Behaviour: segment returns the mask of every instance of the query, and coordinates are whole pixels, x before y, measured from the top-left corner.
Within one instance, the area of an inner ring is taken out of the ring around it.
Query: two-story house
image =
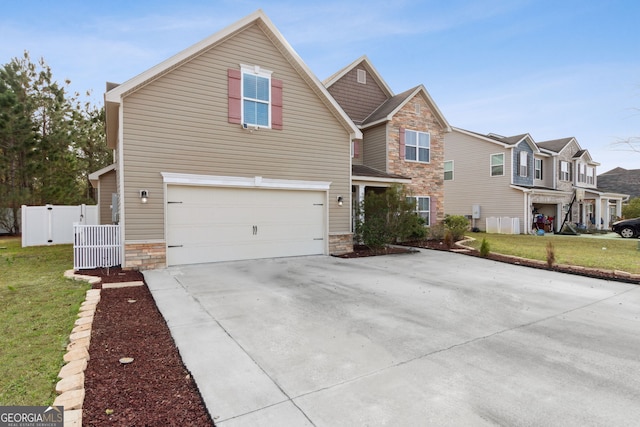
[[[362,139],[362,133],[263,12],[259,10],[122,84],[109,84],[105,96],[107,145],[114,150],[114,165],[92,174],[92,179],[100,189],[100,204],[113,206],[122,231],[124,268],[148,269],[174,265],[269,257],[339,253],[352,251],[351,210],[351,159],[352,141]],[[103,218],[109,221],[109,210],[104,208]]]
[[[367,57],[362,56],[324,81],[329,92],[363,134],[363,138],[354,140],[352,166],[352,198],[357,203],[363,200],[367,191],[378,191],[393,184],[404,184],[416,201],[416,210],[426,221],[427,225],[433,225],[444,217],[442,205],[444,199],[443,170],[445,136],[451,129],[447,121],[423,85],[420,85],[395,95]]]
[[[607,229],[612,218],[620,215],[622,203],[626,195],[598,190],[596,169],[599,164],[593,160],[587,150],[582,149],[574,137],[536,143],[529,134],[507,137],[495,134],[484,135],[455,127],[445,138],[445,212],[449,214],[468,215],[472,220],[474,226],[482,230],[493,231],[497,223],[502,232],[526,233],[540,229],[559,232],[565,222],[575,228]]]

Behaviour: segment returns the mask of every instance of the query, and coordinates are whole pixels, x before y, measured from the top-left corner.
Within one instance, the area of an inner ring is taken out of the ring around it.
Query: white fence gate
[[[42,206],[27,206],[23,205],[21,209],[22,239],[22,247],[31,246],[61,244],[69,244],[74,242],[73,227],[74,223],[93,225],[98,224],[98,207],[85,205],[73,206],[48,205]]]
[[[73,226],[74,244],[74,270],[100,268],[117,266],[121,265],[121,250],[120,225],[81,225],[77,224]]]

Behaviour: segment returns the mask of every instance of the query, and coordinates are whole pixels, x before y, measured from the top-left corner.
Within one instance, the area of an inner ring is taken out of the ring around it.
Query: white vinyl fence
[[[77,224],[73,226],[74,244],[74,270],[100,268],[117,266],[121,265],[121,250],[120,225],[79,225]]]
[[[98,223],[98,207],[85,205],[71,206],[50,205],[40,206],[27,206],[23,205],[21,209],[22,239],[22,247],[31,246],[61,244],[69,244],[74,242],[74,236],[73,227],[74,223],[94,225]]]
[[[509,234],[520,234],[520,225],[519,218],[503,217],[490,217],[486,219],[486,233]]]

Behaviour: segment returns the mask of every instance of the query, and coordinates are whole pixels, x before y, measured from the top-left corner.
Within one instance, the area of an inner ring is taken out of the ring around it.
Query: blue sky
[[[618,166],[630,169],[640,169],[640,154],[614,144],[622,139],[640,136],[640,2],[633,0],[587,1],[540,0],[480,1],[413,1],[407,0],[365,1],[345,0],[314,2],[279,0],[261,1],[241,0],[127,1],[27,1],[3,3],[0,19],[0,63],[4,65],[27,50],[34,61],[43,56],[58,81],[71,80],[71,89],[79,92],[92,91],[91,100],[100,105],[106,82],[123,82],[256,10],[261,7],[321,81],[365,53],[395,93],[423,83],[451,125],[478,132],[511,135],[530,133],[536,142],[572,136],[601,164],[598,174]]]

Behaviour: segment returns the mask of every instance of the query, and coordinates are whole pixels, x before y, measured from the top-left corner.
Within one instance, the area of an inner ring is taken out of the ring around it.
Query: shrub
[[[445,232],[444,239],[443,239],[445,247],[449,250],[452,248],[455,242],[454,238],[453,240],[453,235],[450,230],[446,230]]]
[[[469,221],[465,216],[459,215],[447,215],[444,220],[446,230],[450,232],[454,242],[462,239],[467,231],[470,225]]]
[[[380,252],[388,245],[410,239],[422,239],[426,236],[425,221],[415,211],[415,203],[409,200],[406,190],[401,186],[392,186],[382,193],[369,192],[356,211],[357,218],[356,223],[356,239],[375,252]]]
[[[552,268],[556,260],[555,249],[553,243],[549,241],[546,246],[546,255],[547,267]]]
[[[428,235],[428,239],[433,240],[443,240],[445,235],[445,228],[444,224],[441,222],[436,224],[429,227]]]
[[[490,245],[486,238],[483,238],[480,248],[480,256],[485,258],[489,255],[490,251]]]

